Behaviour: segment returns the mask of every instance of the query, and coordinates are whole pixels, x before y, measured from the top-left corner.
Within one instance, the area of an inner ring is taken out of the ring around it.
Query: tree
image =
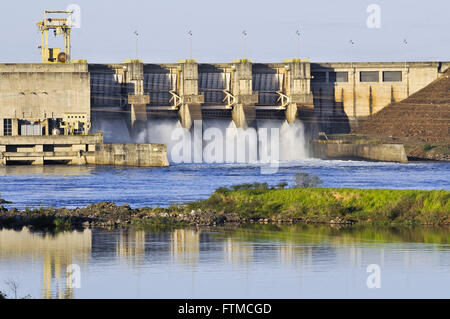
[[[321,184],[322,184],[322,180],[318,177],[315,175],[311,175],[307,173],[300,172],[295,175],[295,177],[296,187],[301,188],[307,188],[316,187]]]

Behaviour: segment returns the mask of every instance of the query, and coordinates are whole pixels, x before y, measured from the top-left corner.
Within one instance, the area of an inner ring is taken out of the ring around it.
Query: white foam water
[[[249,163],[284,161],[296,161],[308,158],[307,143],[303,123],[299,120],[292,124],[282,120],[257,120],[257,129],[253,128],[244,129],[238,128],[232,120],[220,119],[208,119],[201,121],[195,121],[193,128],[189,131],[183,128],[179,120],[174,118],[172,119],[149,119],[145,127],[145,131],[139,132],[134,138],[130,137],[125,120],[117,119],[95,121],[94,130],[103,130],[105,137],[105,141],[110,142],[159,143],[166,144],[169,161],[176,163]]]

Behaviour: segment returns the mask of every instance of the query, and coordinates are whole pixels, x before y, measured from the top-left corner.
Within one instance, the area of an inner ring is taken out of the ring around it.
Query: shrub
[[[296,187],[301,188],[309,188],[316,187],[321,184],[322,184],[322,180],[318,177],[315,175],[311,175],[307,173],[298,172],[295,176]]]
[[[284,182],[282,182],[276,185],[277,188],[282,189],[286,188],[287,185],[288,187],[288,183]]]

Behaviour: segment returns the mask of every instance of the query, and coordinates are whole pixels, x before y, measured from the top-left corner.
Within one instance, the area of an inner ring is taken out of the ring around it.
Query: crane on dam
[[[41,33],[42,43],[38,48],[41,48],[42,63],[70,63],[71,59],[71,41],[72,17],[73,11],[65,10],[44,10],[44,19],[36,24]],[[53,30],[55,36],[62,35],[64,39],[64,52],[59,48],[49,48],[48,34]],[[60,18],[60,14],[65,14],[66,18]]]

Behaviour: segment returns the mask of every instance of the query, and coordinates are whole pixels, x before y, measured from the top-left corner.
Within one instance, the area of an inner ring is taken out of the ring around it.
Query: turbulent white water
[[[307,143],[303,124],[298,119],[293,125],[281,120],[257,120],[257,129],[253,128],[244,129],[236,127],[232,120],[218,119],[209,119],[195,122],[193,128],[189,131],[185,130],[177,119],[148,119],[145,131],[141,130],[133,139],[130,135],[125,120],[115,119],[94,121],[93,131],[103,130],[106,142],[162,143],[167,145],[168,157],[171,162],[180,163],[246,163],[292,161],[308,158]]]

